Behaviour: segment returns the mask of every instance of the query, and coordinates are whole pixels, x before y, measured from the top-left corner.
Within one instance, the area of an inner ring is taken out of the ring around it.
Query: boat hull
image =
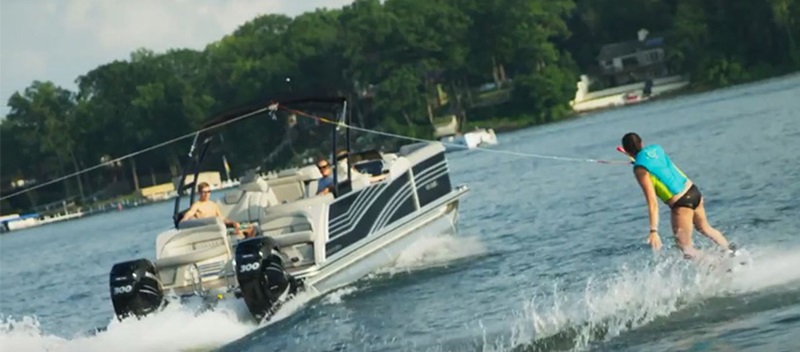
[[[459,135],[444,137],[439,140],[444,143],[445,149],[448,152],[463,150],[475,149],[475,148],[498,144],[497,138],[495,132],[491,129],[479,129]]]
[[[429,210],[379,234],[366,238],[363,244],[340,257],[327,263],[317,270],[309,272],[295,274],[303,281],[306,288],[322,293],[351,283],[381,268],[389,266],[398,258],[401,253],[421,238],[456,233],[459,198],[467,191],[466,186],[453,191],[444,201],[433,204]]]

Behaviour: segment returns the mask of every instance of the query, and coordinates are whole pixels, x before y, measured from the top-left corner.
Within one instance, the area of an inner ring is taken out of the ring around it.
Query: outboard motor
[[[240,242],[237,246],[235,255],[237,280],[244,300],[248,308],[258,322],[270,315],[279,307],[282,296],[286,294],[295,294],[299,285],[295,279],[285,271],[282,259],[275,241],[269,237],[256,237]]]
[[[110,274],[110,293],[116,315],[120,321],[128,316],[133,315],[139,318],[157,310],[162,306],[163,298],[163,289],[154,264],[145,258],[116,264],[112,268]]]

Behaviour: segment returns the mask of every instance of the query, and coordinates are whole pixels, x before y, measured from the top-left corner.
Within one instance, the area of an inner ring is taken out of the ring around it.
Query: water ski
[[[752,265],[752,258],[748,252],[744,249],[737,249],[727,254],[724,260],[727,265],[727,272],[734,272],[743,269],[744,267],[748,267]]]
[[[732,249],[718,255],[710,255],[709,253],[703,261],[708,265],[711,270],[724,273],[734,273],[752,265],[752,258],[747,250],[732,245]]]

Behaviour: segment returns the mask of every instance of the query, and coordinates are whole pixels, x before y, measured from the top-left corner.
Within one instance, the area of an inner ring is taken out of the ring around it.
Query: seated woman
[[[194,203],[186,212],[180,222],[193,218],[197,218],[218,217],[222,218],[226,226],[233,227],[235,235],[243,234],[247,239],[255,236],[256,230],[255,226],[251,224],[247,229],[241,230],[239,223],[223,217],[219,206],[214,202],[210,200],[210,185],[205,182],[201,182],[198,187],[199,200]]]

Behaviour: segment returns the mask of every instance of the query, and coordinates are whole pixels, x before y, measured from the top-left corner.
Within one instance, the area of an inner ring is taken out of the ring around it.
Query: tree
[[[78,171],[78,162],[74,151],[76,142],[80,137],[80,131],[79,126],[74,119],[74,111],[75,105],[73,93],[50,82],[35,81],[23,94],[14,93],[9,100],[10,112],[6,119],[11,125],[9,130],[19,134],[21,146],[31,152],[30,156],[37,158],[32,160],[43,161],[49,159],[53,159],[58,168],[50,168],[47,163],[42,163],[40,169],[34,173],[41,177],[54,177],[67,173],[66,164],[71,161],[76,172]],[[69,197],[73,196],[69,181],[63,183],[65,194]],[[79,191],[78,195],[83,198],[83,188],[80,176],[75,178]]]
[[[654,35],[665,36],[672,72],[688,73],[696,84],[715,87],[800,69],[800,50],[796,42],[800,32],[800,0],[745,1],[643,0],[357,0],[339,10],[315,10],[293,18],[282,15],[259,15],[202,50],[172,49],[161,53],[137,48],[128,59],[105,63],[78,77],[77,95],[47,82],[37,82],[8,98],[11,114],[0,123],[3,194],[13,179],[50,180],[108,159],[116,158],[196,131],[211,118],[239,108],[290,97],[337,95],[347,96],[357,125],[418,137],[429,138],[433,131],[429,117],[453,114],[492,117],[498,115],[538,123],[552,122],[568,114],[578,73],[590,73],[597,66],[596,57],[602,45],[635,39],[635,32],[644,27]],[[214,136],[234,170],[233,177],[251,167],[277,168],[285,166],[330,144],[330,127],[306,118],[282,113],[275,116],[263,114],[225,128]],[[147,183],[164,182],[177,174],[189,141],[182,141],[124,160],[123,165],[86,175],[6,201],[2,207],[25,208],[74,196],[103,197],[125,194]],[[301,106],[315,114],[332,118],[336,113],[316,106]],[[497,94],[492,107],[478,107],[482,94]],[[221,158],[207,165],[210,169],[223,170]],[[387,140],[373,141],[378,148]],[[487,85],[498,92],[484,91]]]

